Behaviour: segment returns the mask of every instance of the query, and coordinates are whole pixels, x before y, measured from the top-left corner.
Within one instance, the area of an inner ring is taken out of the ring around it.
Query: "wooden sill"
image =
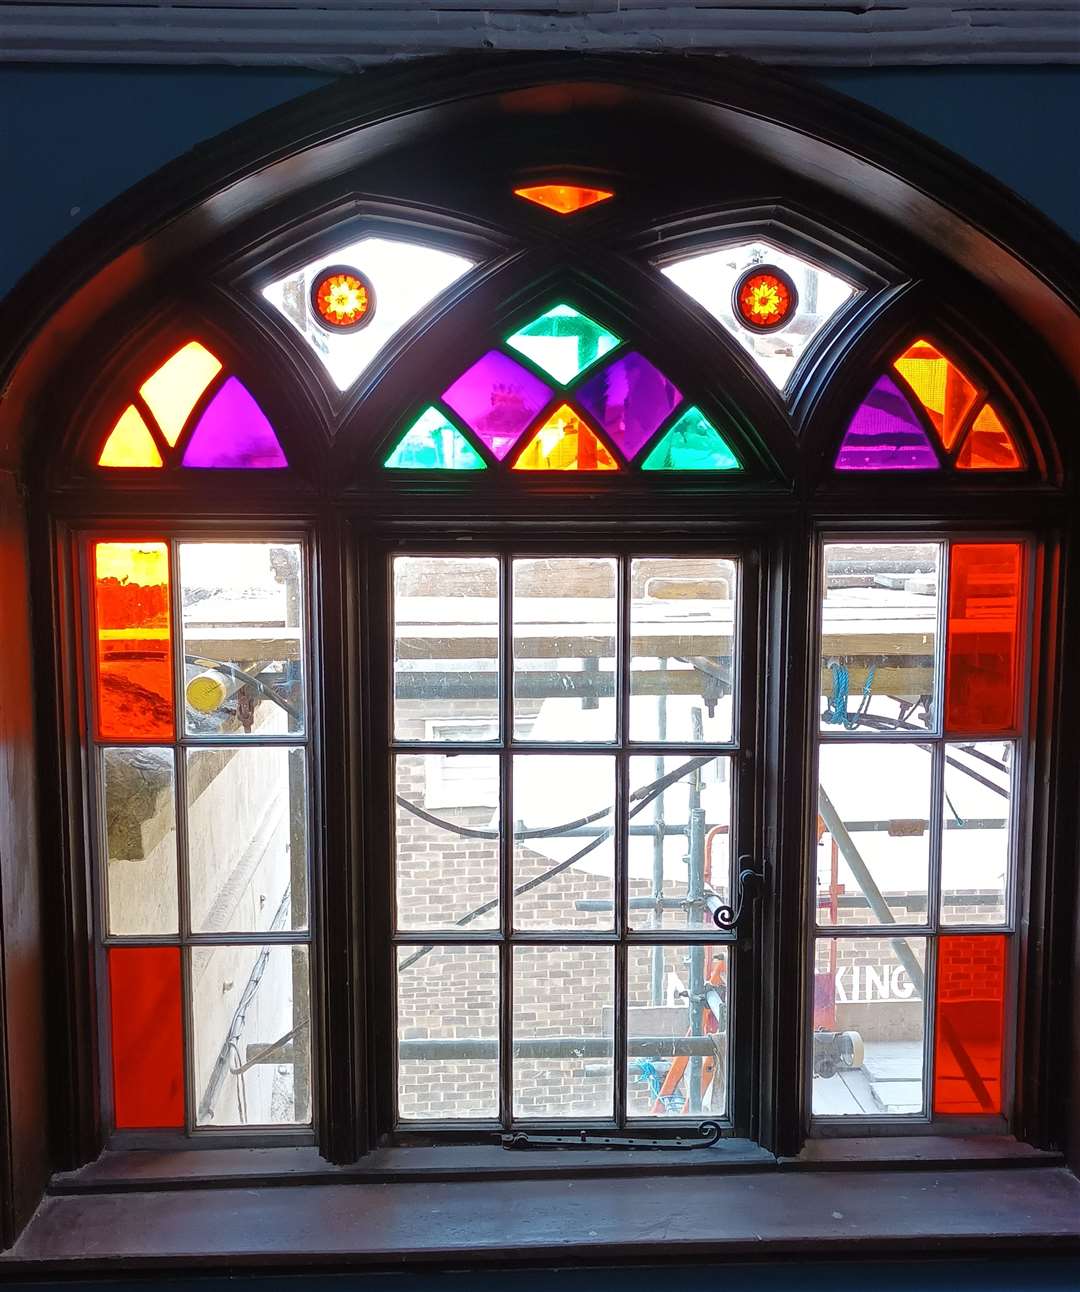
[[[167,1187],[50,1194],[12,1250],[0,1258],[2,1275],[178,1268],[400,1268],[403,1263],[456,1267],[496,1263],[502,1268],[567,1261],[610,1266],[709,1258],[910,1254],[956,1252],[1080,1250],[1080,1181],[1061,1166],[888,1170],[734,1169],[691,1181],[658,1168],[627,1175],[565,1174],[560,1178],[443,1180],[427,1179],[389,1183],[342,1178],[330,1169],[323,1188],[283,1181],[269,1187],[236,1181],[210,1188],[190,1180]]]

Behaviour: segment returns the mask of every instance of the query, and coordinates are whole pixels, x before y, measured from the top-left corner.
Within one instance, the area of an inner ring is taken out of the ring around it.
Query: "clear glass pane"
[[[265,299],[303,336],[340,391],[346,390],[364,373],[395,334],[438,295],[472,268],[474,262],[443,250],[401,240],[370,237],[334,248],[326,255],[262,289]],[[310,302],[310,289],[321,270],[332,265],[348,265],[370,280],[377,305],[367,324],[359,330],[335,333],[322,325]]]
[[[1012,864],[1010,838],[1012,799],[1012,770],[1015,760],[1015,745],[1010,742],[984,742],[945,745],[941,896],[941,919],[946,925],[1003,925],[1008,921],[1007,902]]]
[[[398,755],[395,761],[395,872],[398,928],[405,930],[460,927],[475,929],[497,929],[499,922],[499,756],[480,753]]]
[[[513,566],[514,738],[541,741],[609,741],[615,738],[616,562],[608,557],[516,559]]]
[[[499,1110],[499,977],[497,948],[480,946],[405,947],[398,947],[397,1026],[398,1048],[398,1114],[404,1120],[497,1119]]]
[[[499,733],[499,582],[497,558],[437,557],[396,557],[393,563],[394,611],[394,730],[396,739],[419,741],[495,741]]]
[[[935,730],[940,726],[932,710],[936,691],[936,652],[941,554],[939,543],[828,544],[825,549],[821,657],[821,729],[858,731]]]
[[[812,1112],[816,1116],[867,1116],[920,1114],[924,1111],[925,977],[925,938],[821,938],[817,940],[814,991]]]
[[[614,1006],[613,953],[611,946],[518,946],[513,949],[513,1115],[517,1118],[610,1118],[613,1114],[613,1018]]]
[[[193,1004],[192,1060],[194,1075],[197,1125],[218,1127],[310,1124],[312,1085],[308,948],[302,945],[224,945],[191,949],[191,985]]]
[[[818,922],[824,924],[926,923],[930,846],[932,755],[930,746],[906,744],[826,744],[819,748],[819,764],[817,868]]]
[[[299,543],[237,542],[229,543],[184,543],[179,545],[185,684],[185,726],[191,735],[265,736],[301,732],[305,727],[303,550]]]
[[[631,667],[630,738],[637,741],[726,742],[733,736],[733,694],[735,686],[734,640],[738,573],[734,562],[707,558],[648,558],[631,562]]]
[[[780,390],[784,388],[804,351],[857,289],[836,275],[793,254],[763,242],[751,241],[688,257],[661,268],[664,274],[712,315],[732,335]],[[733,290],[743,274],[757,265],[773,265],[786,273],[794,280],[799,302],[789,321],[769,333],[753,331],[741,325],[732,309]]]
[[[145,746],[136,748],[107,748],[103,752],[104,805],[107,876],[108,928],[111,935],[147,935],[176,933],[178,929],[178,896],[174,754],[172,749]]]
[[[517,755],[513,761],[513,810],[514,824],[513,873],[514,894],[513,923],[519,929],[613,928],[614,918],[614,838],[615,758],[610,755]]]
[[[191,925],[197,933],[257,932],[307,928],[307,808],[305,750],[280,746],[233,747],[196,748],[187,750],[187,822]]]
[[[724,1116],[727,1107],[730,977],[728,948],[720,946],[630,946],[627,959],[628,993],[627,1032],[627,1112],[629,1117]]]
[[[629,761],[629,924],[634,929],[713,926],[711,912],[717,904],[727,903],[730,890],[731,759],[706,758],[635,756]]]

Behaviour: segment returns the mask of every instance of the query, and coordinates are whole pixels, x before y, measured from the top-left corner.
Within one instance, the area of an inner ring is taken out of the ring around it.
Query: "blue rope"
[[[870,701],[873,681],[876,670],[876,664],[869,667],[859,707],[855,715],[848,715],[849,689],[849,674],[847,668],[835,660],[828,665],[833,677],[833,695],[822,716],[824,723],[832,725],[841,725],[848,730],[854,730],[858,725],[858,717],[867,710]]]

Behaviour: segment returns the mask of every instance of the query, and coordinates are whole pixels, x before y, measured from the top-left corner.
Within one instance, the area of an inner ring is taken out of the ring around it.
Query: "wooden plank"
[[[319,69],[362,68],[401,58],[473,50],[687,51],[741,53],[792,64],[844,66],[917,63],[1080,62],[1077,0],[1001,0],[950,5],[921,0],[896,5],[819,0],[806,8],[773,0],[713,0],[703,5],[614,5],[608,0],[563,0],[544,6],[513,0],[501,6],[461,9],[444,0],[437,6],[408,2],[318,6],[318,21],[312,21],[311,4],[256,3],[178,4],[24,3],[0,3],[0,61],[72,61],[304,66]]]

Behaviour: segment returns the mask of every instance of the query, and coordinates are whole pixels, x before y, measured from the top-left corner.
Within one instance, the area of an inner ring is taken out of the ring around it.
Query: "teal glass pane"
[[[460,430],[456,427],[435,407],[429,406],[406,431],[399,440],[384,464],[386,468],[405,469],[486,470],[486,463]]]
[[[596,361],[619,345],[621,338],[566,304],[559,304],[505,339],[506,343],[562,384],[572,381]]]
[[[718,471],[738,469],[740,464],[734,454],[718,431],[697,407],[691,406],[681,415],[649,453],[642,464],[641,470],[659,470],[682,471],[697,470]]]

